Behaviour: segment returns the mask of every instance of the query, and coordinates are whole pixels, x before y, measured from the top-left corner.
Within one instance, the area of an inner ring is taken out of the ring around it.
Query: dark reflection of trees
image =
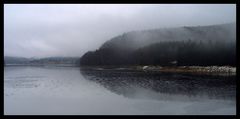
[[[191,97],[198,96],[207,96],[211,98],[231,99],[235,99],[236,95],[236,76],[218,76],[202,75],[180,74],[165,73],[151,72],[134,71],[118,70],[103,70],[85,69],[81,69],[81,73],[86,79],[97,82],[103,86],[107,89],[117,94],[122,95],[127,97],[131,97],[135,93],[140,90],[137,88],[142,88],[150,90],[154,92],[161,93],[170,94],[177,94],[186,95]]]

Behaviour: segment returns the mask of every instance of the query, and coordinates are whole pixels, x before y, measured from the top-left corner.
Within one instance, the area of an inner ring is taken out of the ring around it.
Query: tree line
[[[236,44],[233,42],[226,42],[214,40],[204,41],[196,41],[190,39],[182,41],[164,41],[146,46],[138,49],[134,51],[129,51],[126,49],[106,48],[102,48],[95,51],[91,51],[82,56],[80,60],[80,65],[89,65],[93,66],[102,65],[154,65],[169,66],[173,65],[182,66],[189,66],[193,65],[202,66],[218,65],[218,66],[222,65],[226,65],[235,66],[236,64]]]

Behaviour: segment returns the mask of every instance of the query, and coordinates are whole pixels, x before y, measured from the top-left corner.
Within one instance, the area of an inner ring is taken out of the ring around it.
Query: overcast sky
[[[192,5],[192,4],[129,4],[101,4],[97,5],[79,4],[48,4],[50,5],[42,4],[15,4],[4,4],[4,56],[38,57],[61,56],[82,56],[85,52],[99,48],[104,42],[115,36],[120,35],[125,32],[136,30],[184,26],[191,26],[206,25],[236,22],[236,4],[208,4],[203,5],[199,4]]]

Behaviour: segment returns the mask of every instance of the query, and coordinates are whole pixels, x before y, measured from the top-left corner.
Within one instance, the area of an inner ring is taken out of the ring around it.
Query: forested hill
[[[210,65],[235,65],[236,61],[236,23],[231,23],[227,24],[204,26],[182,27],[176,28],[166,28],[150,30],[129,32],[113,38],[103,44],[100,48],[95,51],[90,51],[85,54],[81,57],[80,64],[83,65],[171,65],[173,61],[178,62],[174,65],[199,65],[203,66]]]

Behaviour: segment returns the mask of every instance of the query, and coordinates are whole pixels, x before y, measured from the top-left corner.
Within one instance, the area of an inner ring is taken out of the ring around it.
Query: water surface
[[[214,76],[200,75],[180,74],[149,72],[121,70],[82,69],[75,67],[28,67],[20,66],[18,67],[4,67],[4,114],[9,115],[33,115],[37,114],[52,115],[115,115],[113,114],[122,115],[177,115],[181,114],[188,115],[203,114],[232,115],[236,115],[236,76]]]

